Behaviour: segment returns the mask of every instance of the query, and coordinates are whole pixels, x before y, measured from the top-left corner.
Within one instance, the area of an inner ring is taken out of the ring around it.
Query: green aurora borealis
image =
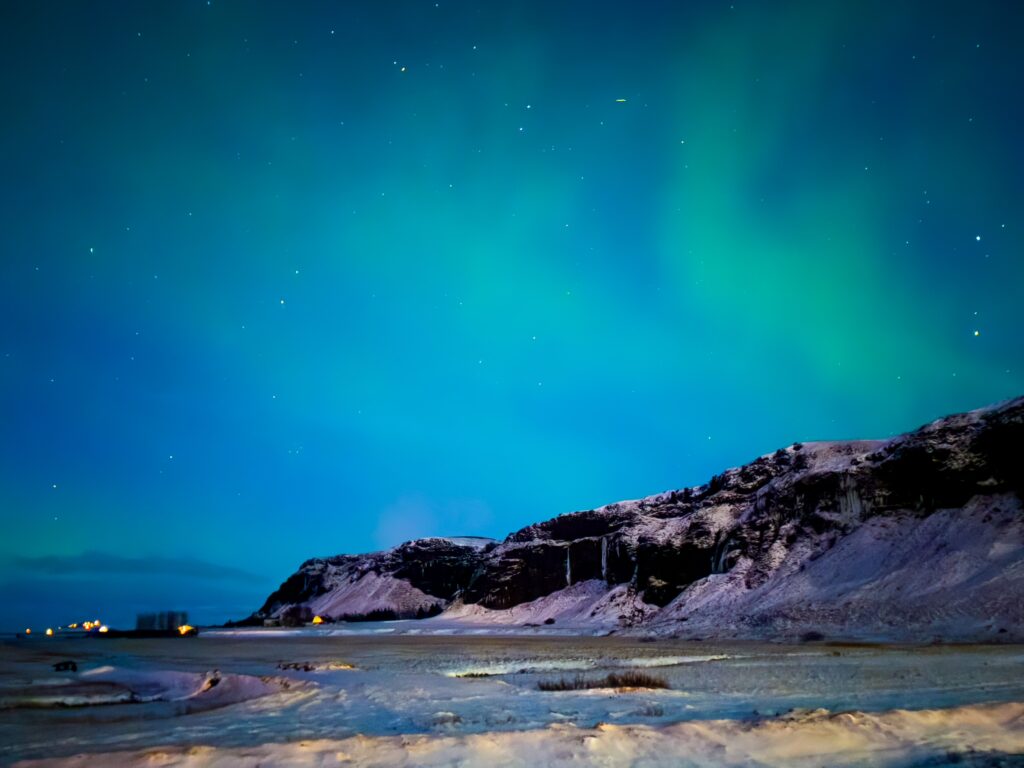
[[[83,611],[126,623],[142,608],[185,607],[201,622],[247,614],[306,557],[372,549],[429,533],[496,536],[559,513],[703,482],[713,473],[794,441],[888,436],[943,415],[1024,393],[1024,98],[1024,5],[1015,3],[481,2],[243,3],[5,3],[0,20],[4,122],[0,134],[1,285],[0,596],[13,623],[72,621]]]

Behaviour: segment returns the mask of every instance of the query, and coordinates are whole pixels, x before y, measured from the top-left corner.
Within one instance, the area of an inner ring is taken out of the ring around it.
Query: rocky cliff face
[[[483,562],[485,552],[498,544],[494,540],[476,537],[448,538],[436,537],[407,542],[390,550],[362,555],[346,555],[308,560],[272,594],[253,618],[258,620],[277,619],[287,624],[302,623],[316,616],[331,620],[421,618],[439,613],[460,591]]]
[[[445,609],[452,620],[520,623],[544,617],[585,626],[643,626],[647,631],[704,636],[774,635],[818,631],[827,634],[929,637],[1024,638],[1024,404],[1024,397],[989,408],[949,417],[892,440],[796,444],[714,477],[705,485],[565,515],[517,531],[501,543],[462,544],[432,538],[373,555],[309,561],[269,599],[259,615],[273,615],[300,605],[316,612],[353,606],[394,605],[397,614],[413,615]]]

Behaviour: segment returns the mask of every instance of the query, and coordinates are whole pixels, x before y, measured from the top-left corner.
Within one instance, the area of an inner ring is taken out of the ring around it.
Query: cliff
[[[706,484],[560,516],[513,533],[499,544],[488,540],[423,539],[384,552],[308,561],[269,598],[256,617],[317,614],[416,617],[445,612],[441,619],[469,623],[539,623],[550,620],[580,628],[640,628],[648,632],[689,636],[788,636],[814,632],[836,636],[1024,640],[1024,397],[988,408],[948,417],[891,440],[794,444],[712,477]]]

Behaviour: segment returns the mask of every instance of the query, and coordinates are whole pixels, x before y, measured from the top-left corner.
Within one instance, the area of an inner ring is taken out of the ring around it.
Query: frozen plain
[[[1024,759],[1024,648],[1017,646],[721,643],[611,636],[576,636],[541,630],[526,634],[423,632],[424,622],[392,622],[317,630],[209,631],[199,638],[182,640],[8,639],[0,647],[0,760],[3,764],[240,766],[248,765],[1018,765]],[[540,691],[537,682],[582,676],[586,679],[637,669],[664,678],[669,690]],[[50,665],[65,658],[78,661],[79,673],[55,673]]]

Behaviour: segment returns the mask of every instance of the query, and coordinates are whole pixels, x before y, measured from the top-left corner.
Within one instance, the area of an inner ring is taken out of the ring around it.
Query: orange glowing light
[[[30,635],[32,631],[30,628],[26,628],[25,631],[25,633],[26,635]]]
[[[195,629],[193,626],[185,624],[178,627],[177,629],[181,636],[185,636],[194,631]]]
[[[321,616],[317,615],[312,620],[313,625],[318,625],[323,623],[323,619]]]
[[[47,628],[44,633],[48,636],[53,636],[54,632],[52,628]]]
[[[105,625],[101,625],[98,630],[101,633],[105,633],[109,631],[109,628]]]

